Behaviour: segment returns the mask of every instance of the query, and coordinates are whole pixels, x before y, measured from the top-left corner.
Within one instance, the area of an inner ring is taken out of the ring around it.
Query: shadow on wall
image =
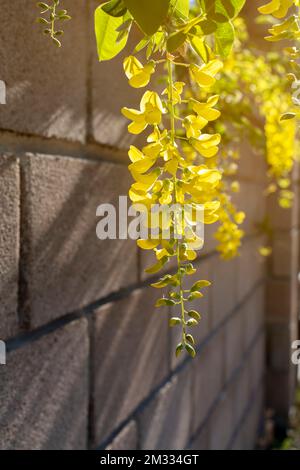
[[[93,22],[95,8],[99,5],[99,1],[85,2],[81,0],[64,0],[64,5],[72,15],[72,21],[64,23],[65,34],[62,40],[63,45],[61,49],[56,48],[49,39],[42,34],[42,26],[34,23],[40,12],[33,2],[30,6],[26,0],[15,2],[8,0],[2,0],[1,12],[0,51],[0,78],[7,83],[7,105],[0,110],[0,130],[9,130],[24,134],[58,138],[84,142],[88,136],[89,140],[116,147],[125,148],[137,138],[127,133],[127,122],[120,112],[122,106],[138,107],[142,91],[130,88],[124,75],[121,57],[110,62],[98,63]],[[130,54],[133,47],[129,44],[124,54]]]
[[[68,325],[64,330],[48,336],[40,341],[15,352],[9,354],[7,365],[1,368],[1,407],[0,430],[0,448],[6,450],[47,449],[51,450],[70,449],[86,449],[87,412],[88,408],[86,389],[88,385],[88,371],[87,362],[88,358],[87,325],[86,319]]]
[[[137,280],[137,250],[135,242],[131,240],[98,240],[96,233],[96,207],[102,203],[112,203],[117,206],[119,193],[126,194],[129,186],[129,176],[126,167],[62,157],[34,156],[26,156],[23,165],[23,186],[24,190],[22,219],[23,227],[22,249],[23,283],[25,280],[26,290],[23,305],[30,315],[30,325],[35,327],[55,318],[80,308],[129,284],[134,284]],[[126,258],[126,263],[119,261]]]

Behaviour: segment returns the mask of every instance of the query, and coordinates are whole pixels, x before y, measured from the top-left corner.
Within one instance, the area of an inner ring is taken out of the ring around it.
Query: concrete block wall
[[[274,200],[270,199],[268,209],[274,229],[272,235],[272,241],[273,255],[268,264],[268,276],[266,292],[266,330],[268,350],[267,361],[268,370],[267,379],[267,402],[276,412],[276,417],[280,423],[284,424],[288,423],[290,409],[294,402],[297,373],[297,367],[291,362],[292,348],[292,343],[299,338],[299,230],[300,226],[299,211],[299,169],[298,165],[294,168],[293,179],[294,203],[292,210],[284,210],[279,208]]]
[[[56,50],[33,24],[36,13],[26,0],[2,0],[2,26],[0,32],[0,77],[7,85],[7,106],[0,106],[0,183],[1,202],[0,277],[0,339],[7,341],[7,366],[0,366],[0,449],[250,449],[254,447],[264,401],[265,347],[264,309],[265,301],[265,266],[257,250],[264,241],[256,226],[267,209],[262,201],[264,161],[246,146],[242,153],[242,162],[251,159],[255,172],[248,172],[249,164],[242,165],[239,177],[242,189],[237,203],[248,212],[245,241],[239,258],[229,262],[220,261],[210,237],[198,261],[199,277],[213,280],[213,285],[198,306],[204,316],[197,335],[197,359],[173,357],[178,335],[166,325],[170,310],[158,311],[154,308],[157,291],[150,289],[143,272],[145,260],[133,241],[121,240],[101,242],[96,238],[96,208],[100,203],[116,202],[119,195],[125,195],[129,187],[126,150],[130,142],[125,122],[118,112],[123,104],[135,105],[139,96],[130,90],[123,76],[120,59],[108,65],[97,63],[92,27],[92,12],[97,1],[64,0],[74,20],[65,26],[66,32],[61,50]]]

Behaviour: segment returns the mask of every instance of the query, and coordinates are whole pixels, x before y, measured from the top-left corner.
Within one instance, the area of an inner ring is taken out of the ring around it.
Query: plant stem
[[[174,147],[175,145],[176,134],[175,125],[175,111],[174,107],[173,86],[173,64],[171,59],[167,56],[168,70],[169,98],[170,117],[171,127],[171,142]],[[186,328],[185,317],[184,298],[184,294],[182,282],[181,264],[180,257],[180,245],[178,237],[177,240],[177,262],[179,283],[180,295],[181,314],[182,328],[182,344],[185,345]],[[177,177],[178,176],[174,175],[174,191],[175,203],[177,204],[178,200],[177,195]],[[174,226],[176,222],[174,218]]]
[[[55,23],[56,8],[56,4],[54,2],[52,9],[53,18],[51,22],[51,38],[54,39],[54,37],[55,27],[54,29]]]

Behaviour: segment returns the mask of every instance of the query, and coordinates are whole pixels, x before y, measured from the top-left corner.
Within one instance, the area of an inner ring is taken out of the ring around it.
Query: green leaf
[[[194,36],[191,41],[191,45],[194,50],[202,60],[206,63],[209,61],[210,57],[210,49],[207,45],[204,38],[201,38],[197,36]]]
[[[176,305],[176,302],[173,300],[165,298],[162,298],[158,299],[155,305],[155,307],[169,306],[173,306]]]
[[[233,14],[232,18],[234,18],[240,13],[246,2],[246,0],[223,0],[223,4],[230,2],[232,5],[234,10],[234,14]]]
[[[195,292],[191,293],[188,297],[188,301],[192,301],[196,299],[202,298],[203,296],[204,295],[200,292]]]
[[[280,121],[284,121],[288,120],[293,119],[297,116],[295,113],[289,112],[291,113],[286,113],[280,116]]]
[[[96,36],[97,46],[99,61],[109,60],[118,55],[125,46],[127,42],[128,38],[128,31],[126,31],[121,40],[118,42],[119,33],[117,30],[129,17],[126,15],[122,17],[114,17],[110,16],[103,11],[103,7],[108,4],[105,4],[98,7],[95,12],[95,32]]]
[[[192,289],[191,287],[191,292],[194,292],[205,287],[208,287],[212,284],[208,281],[204,280],[200,280],[193,284]]]
[[[215,11],[222,14],[226,16],[230,19],[234,19],[240,12],[244,6],[246,1],[247,0],[215,0]]]
[[[215,39],[216,53],[225,59],[229,55],[232,49],[234,42],[235,36],[235,32],[234,27],[230,21],[226,23],[218,23],[217,29],[215,33]]]
[[[196,270],[191,263],[188,263],[188,264],[184,266],[185,273],[188,275],[192,275],[196,273]]]
[[[201,316],[197,311],[193,310],[189,311],[188,314],[189,316],[197,321],[200,321],[201,320]]]
[[[189,355],[194,358],[196,356],[196,352],[192,345],[191,345],[187,343],[185,344],[185,348]]]
[[[194,319],[189,319],[186,323],[187,326],[189,327],[193,327],[198,325],[198,321]]]
[[[152,287],[157,288],[162,288],[167,286],[168,285],[176,286],[179,282],[176,277],[176,276],[169,275],[165,275],[165,276],[158,281],[158,282],[151,284]]]
[[[103,11],[104,11],[111,16],[116,17],[123,17],[127,10],[123,0],[111,0],[103,5],[102,7]]]
[[[164,22],[167,16],[171,0],[124,0],[124,2],[134,19],[140,28],[146,35],[151,36],[155,33]]]
[[[179,47],[183,45],[187,38],[187,35],[184,33],[180,31],[170,35],[167,42],[167,48],[168,52],[172,53],[172,52],[176,51]]]
[[[190,334],[186,334],[186,335],[185,337],[188,342],[192,345],[196,344],[195,343],[195,341],[192,335]]]
[[[174,317],[170,319],[169,324],[170,327],[173,327],[181,324],[181,319],[177,317]]]
[[[146,269],[145,268],[145,273],[146,272],[150,274],[154,274],[160,271],[165,264],[167,263],[169,258],[166,256],[165,256],[154,265]]]
[[[176,357],[178,357],[180,355],[184,348],[182,343],[179,343],[176,348]]]
[[[171,0],[171,7],[175,8],[176,11],[183,16],[187,17],[188,19],[189,13],[189,0]]]

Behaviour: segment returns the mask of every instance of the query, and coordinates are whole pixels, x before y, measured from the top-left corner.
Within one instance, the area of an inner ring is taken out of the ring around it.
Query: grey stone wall
[[[108,64],[98,64],[92,30],[92,13],[97,1],[64,0],[73,18],[66,26],[62,50],[55,49],[34,24],[36,10],[27,0],[1,0],[0,56],[0,77],[7,85],[7,105],[0,105],[0,297],[0,338],[8,343],[7,366],[0,366],[0,449],[85,449],[92,448],[125,449],[250,449],[254,446],[264,400],[264,378],[265,336],[264,319],[265,269],[257,250],[263,241],[257,233],[256,225],[266,211],[261,196],[264,184],[261,176],[264,165],[263,158],[253,154],[247,145],[242,153],[240,207],[248,212],[246,227],[247,234],[240,258],[226,263],[219,260],[213,239],[208,239],[206,249],[197,262],[200,275],[214,281],[205,299],[198,302],[204,317],[197,336],[199,354],[195,360],[174,358],[175,333],[167,327],[168,310],[159,314],[153,307],[157,292],[147,287],[143,270],[146,260],[131,240],[100,242],[96,237],[96,207],[103,202],[113,202],[128,190],[130,179],[128,175],[126,149],[131,141],[126,130],[126,122],[120,115],[120,106],[137,104],[138,94],[130,90],[124,78],[120,59]]]

